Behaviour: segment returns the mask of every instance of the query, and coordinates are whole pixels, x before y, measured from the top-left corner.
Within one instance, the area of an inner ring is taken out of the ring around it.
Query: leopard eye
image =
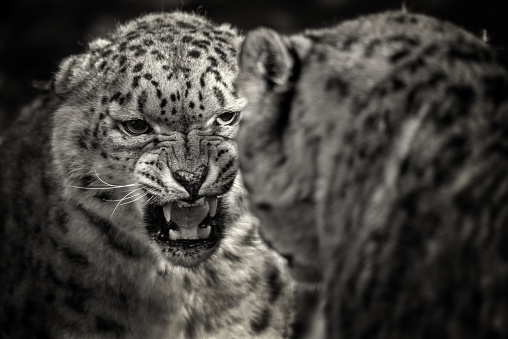
[[[137,119],[135,120],[129,120],[122,123],[123,126],[127,132],[133,135],[138,135],[146,133],[149,129],[149,125],[143,120]]]
[[[227,112],[222,114],[217,117],[216,122],[220,125],[232,125],[238,121],[240,116],[240,112]]]

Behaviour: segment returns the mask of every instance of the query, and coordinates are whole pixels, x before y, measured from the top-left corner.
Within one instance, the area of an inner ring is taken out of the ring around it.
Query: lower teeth
[[[179,232],[172,229],[170,229],[169,232],[169,238],[172,240],[177,240],[181,237],[180,236]]]
[[[209,225],[204,228],[200,227],[198,227],[197,232],[198,237],[201,239],[207,239],[209,236],[211,232],[211,225],[210,227]]]

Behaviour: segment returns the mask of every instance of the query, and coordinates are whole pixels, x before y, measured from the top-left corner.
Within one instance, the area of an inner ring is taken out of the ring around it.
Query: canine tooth
[[[197,232],[198,237],[201,239],[205,239],[209,237],[211,230],[211,226],[208,226],[204,228],[198,227]]]
[[[214,217],[216,213],[217,207],[217,197],[215,196],[213,197],[207,197],[207,201],[209,208],[209,213],[210,217]]]
[[[171,219],[171,212],[172,204],[171,202],[167,204],[163,207],[163,210],[164,216],[167,222],[169,222]]]
[[[172,229],[170,229],[169,232],[169,238],[172,240],[177,240],[181,237],[180,236],[179,232]]]

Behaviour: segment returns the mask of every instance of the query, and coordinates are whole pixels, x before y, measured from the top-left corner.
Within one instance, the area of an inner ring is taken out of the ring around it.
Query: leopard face
[[[60,175],[65,183],[65,194],[74,201],[94,209],[101,215],[122,226],[129,235],[148,239],[155,251],[175,265],[196,266],[216,251],[225,233],[224,229],[233,212],[225,202],[228,195],[235,194],[233,188],[238,172],[238,156],[235,141],[240,112],[245,104],[236,94],[232,84],[237,72],[236,51],[240,38],[235,30],[228,25],[216,26],[199,16],[177,12],[147,15],[120,27],[107,38],[95,40],[84,54],[70,57],[62,62],[54,83],[56,93],[63,98],[63,103],[54,116],[55,131],[52,138],[53,155]]]

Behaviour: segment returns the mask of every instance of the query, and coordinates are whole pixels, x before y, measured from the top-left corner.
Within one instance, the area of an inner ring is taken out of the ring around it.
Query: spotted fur
[[[451,24],[421,15],[390,12],[363,17],[325,29],[307,31],[300,35],[283,36],[269,29],[258,29],[248,34],[242,48],[237,86],[240,94],[248,99],[239,136],[239,144],[245,183],[251,194],[252,208],[260,218],[262,237],[289,260],[294,278],[304,281],[322,281],[323,289],[321,314],[316,314],[314,332],[308,338],[508,338],[508,230],[508,70],[494,50],[479,39]]]
[[[282,260],[259,240],[255,219],[245,211],[245,195],[238,172],[238,156],[234,139],[238,123],[218,124],[220,115],[239,112],[244,104],[232,86],[237,70],[237,49],[241,39],[236,30],[228,25],[216,25],[197,15],[175,12],[146,15],[121,26],[109,36],[92,42],[84,53],[65,58],[55,76],[53,87],[25,111],[12,129],[3,133],[0,148],[0,256],[0,338],[286,338],[291,334],[293,288],[285,273]],[[216,251],[199,265],[189,268],[175,265],[169,260],[175,255],[157,245],[147,214],[150,207],[171,201],[219,195],[218,223],[222,224],[224,237]],[[124,122],[142,120],[150,127],[146,132],[134,135],[126,132]]]

